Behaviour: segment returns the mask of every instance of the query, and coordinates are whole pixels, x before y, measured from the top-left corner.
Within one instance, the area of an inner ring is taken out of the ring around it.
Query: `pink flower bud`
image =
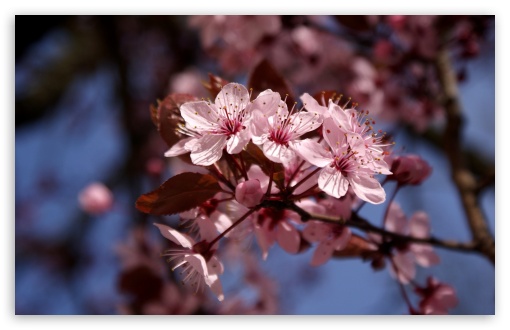
[[[78,199],[81,209],[86,212],[90,214],[97,215],[105,212],[111,209],[113,205],[113,195],[109,189],[102,183],[97,182],[89,185],[82,190],[79,194]]]
[[[407,155],[396,157],[393,161],[391,167],[391,171],[394,174],[389,178],[399,182],[399,184],[406,184],[417,185],[422,183],[431,173],[432,169],[427,162],[420,157],[416,155]]]
[[[247,207],[252,207],[258,205],[262,199],[264,193],[258,180],[248,180],[238,184],[236,188],[235,195],[236,200],[240,203]]]

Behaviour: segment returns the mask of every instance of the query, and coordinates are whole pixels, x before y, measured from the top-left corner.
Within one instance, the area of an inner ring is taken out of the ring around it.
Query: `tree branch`
[[[452,178],[459,192],[460,196],[475,245],[475,249],[483,254],[494,264],[495,262],[495,244],[494,239],[489,231],[486,220],[477,199],[477,182],[472,172],[468,170],[460,146],[461,133],[463,122],[462,111],[458,96],[456,76],[451,66],[447,51],[443,48],[438,55],[435,64],[438,76],[444,92],[444,100],[443,105],[446,111],[447,119],[447,123],[443,138],[445,151],[450,163]]]

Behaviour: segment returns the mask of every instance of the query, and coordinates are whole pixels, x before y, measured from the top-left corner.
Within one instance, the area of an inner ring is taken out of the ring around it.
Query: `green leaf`
[[[165,182],[157,189],[144,195],[140,196],[136,202],[136,208],[142,212],[154,215],[168,215],[183,212],[200,205],[222,190],[216,179],[210,175],[195,173],[182,173],[171,178]]]

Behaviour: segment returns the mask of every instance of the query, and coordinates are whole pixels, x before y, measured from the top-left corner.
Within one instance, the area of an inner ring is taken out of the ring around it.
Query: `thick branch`
[[[444,134],[444,148],[450,163],[451,167],[452,178],[459,192],[466,215],[476,249],[486,256],[494,265],[495,262],[495,244],[494,239],[489,231],[486,220],[477,199],[477,183],[475,177],[468,169],[462,156],[461,148],[462,112],[458,96],[456,76],[452,69],[446,50],[440,51],[436,61],[436,68],[444,93],[444,106],[447,116],[447,125]]]

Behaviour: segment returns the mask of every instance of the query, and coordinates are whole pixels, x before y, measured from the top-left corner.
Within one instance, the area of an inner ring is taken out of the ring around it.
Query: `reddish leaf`
[[[157,127],[160,134],[163,139],[168,145],[170,147],[172,146],[181,139],[181,135],[175,131],[178,125],[184,123],[184,121],[180,114],[179,107],[184,103],[197,100],[197,98],[188,94],[169,94],[163,101],[159,102],[157,109],[152,105],[150,109],[151,113],[151,118]]]
[[[142,212],[154,215],[165,215],[183,212],[199,205],[211,198],[217,193],[221,191],[221,188],[214,176],[196,173],[183,173],[172,177],[155,190],[149,193],[140,196],[136,202],[136,207]]]
[[[283,100],[287,94],[287,105],[290,109],[294,104],[294,98],[292,95],[291,90],[285,80],[276,70],[271,64],[268,60],[264,59],[256,66],[252,72],[248,81],[248,87],[253,89],[253,95],[257,95],[264,90],[269,89],[279,93]]]
[[[373,249],[372,245],[364,238],[360,236],[353,234],[347,246],[343,250],[334,252],[334,256],[338,258],[345,257],[361,257],[364,259],[376,259],[381,255],[379,251]]]
[[[209,73],[209,82],[202,82],[203,86],[208,90],[212,98],[215,99],[218,93],[221,91],[222,87],[229,83],[228,81],[218,76]]]

